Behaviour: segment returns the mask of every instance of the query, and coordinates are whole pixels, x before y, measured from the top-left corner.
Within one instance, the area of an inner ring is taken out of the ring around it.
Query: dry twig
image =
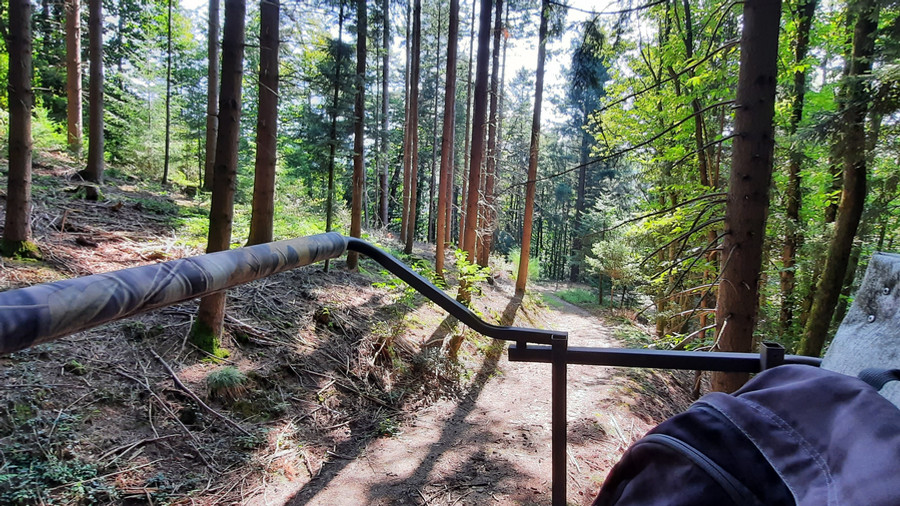
[[[163,366],[172,378],[176,386],[183,391],[205,410],[248,437],[253,435],[229,418],[210,407],[204,402],[186,386],[183,384],[174,371],[161,356],[158,355],[154,350],[150,350],[152,354]]]

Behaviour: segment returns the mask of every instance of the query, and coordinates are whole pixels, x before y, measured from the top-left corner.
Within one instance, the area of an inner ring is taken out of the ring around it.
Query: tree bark
[[[438,197],[438,214],[437,219],[435,272],[437,276],[443,277],[446,241],[446,230],[449,225],[449,210],[452,193],[453,183],[451,176],[451,171],[455,141],[455,98],[456,94],[457,54],[459,15],[459,0],[451,0],[449,8],[449,19],[444,110],[443,129],[441,148],[440,181]]]
[[[532,228],[540,137],[540,127],[544,72],[547,36],[547,18],[549,7],[549,0],[542,0],[541,7],[541,19],[539,31],[539,45],[535,89],[534,109],[529,154],[529,163],[526,187],[525,206],[520,258],[516,282],[516,295],[523,296],[526,290],[528,270],[530,255]]]
[[[428,222],[427,226],[428,236],[428,240],[436,242],[435,236],[436,224],[436,203],[434,198],[434,194],[437,183],[438,157],[438,132],[437,123],[438,125],[439,86],[441,50],[440,45],[441,35],[440,31],[442,22],[441,14],[442,16],[441,4],[438,2],[438,16],[437,20],[435,41],[437,46],[436,53],[437,62],[435,67],[434,84],[433,125],[432,123],[432,151],[429,192],[428,209]]]
[[[32,84],[32,43],[31,16],[32,6],[30,0],[10,0],[9,7],[8,49],[9,53],[8,88],[9,120],[8,148],[9,164],[7,187],[5,223],[0,251],[3,255],[10,256],[22,254],[35,249],[26,247],[31,239],[31,219],[32,145],[31,117],[34,98]]]
[[[103,87],[102,12],[102,0],[89,0],[89,39],[90,61],[89,106],[89,145],[87,165],[81,174],[86,180],[102,184],[104,168],[104,154]]]
[[[166,70],[166,87],[165,108],[166,112],[165,125],[164,169],[161,184],[166,185],[168,181],[170,158],[171,136],[171,82],[172,60],[172,0],[168,0],[167,5],[168,10],[167,21],[167,47]]]
[[[582,219],[584,211],[588,160],[589,160],[590,143],[591,138],[586,132],[582,131],[582,139],[580,151],[579,170],[574,221],[573,226],[574,233],[573,234],[572,253],[577,255],[576,260],[571,264],[569,277],[571,282],[578,282],[580,275],[580,267],[584,257],[582,250],[583,246],[583,242]],[[583,124],[587,125],[589,112],[585,111]]]
[[[459,213],[458,249],[463,249],[465,229],[467,205],[467,186],[470,169],[471,114],[472,110],[472,105],[471,94],[472,90],[473,58],[475,26],[475,0],[473,2],[470,23],[469,53],[467,71],[466,111],[464,147],[463,153],[464,159],[464,164],[463,171],[461,175],[462,185],[460,194]]]
[[[467,254],[467,260],[472,263],[476,261],[475,252],[477,235],[479,191],[481,184],[481,167],[484,157],[484,146],[487,112],[489,45],[491,34],[491,3],[484,0],[481,4],[478,38],[478,47],[475,76],[474,110],[472,121],[472,134],[468,183],[468,189],[466,201],[466,217],[463,246]]]
[[[77,157],[81,156],[82,142],[82,93],[81,70],[81,41],[80,0],[65,0],[66,22],[66,59],[67,81],[67,141],[69,151]]]
[[[418,149],[418,105],[420,62],[421,32],[421,0],[415,0],[413,10],[413,28],[410,71],[409,114],[410,155],[409,204],[406,237],[404,253],[411,254],[414,242],[417,218]]]
[[[206,131],[205,162],[202,188],[207,191],[212,191],[213,187],[214,168],[218,127],[218,95],[219,73],[219,0],[209,0],[208,31],[208,71]]]
[[[872,66],[874,43],[881,3],[875,0],[856,0],[848,6],[848,11],[856,15],[851,58],[848,77],[845,81],[846,101],[842,117],[843,137],[843,187],[833,236],[829,245],[824,268],[818,284],[810,313],[806,323],[799,350],[802,355],[818,356],[822,350],[848,264],[854,238],[858,228],[866,197],[866,151],[865,120],[871,101],[870,85],[867,78]]]
[[[773,119],[777,76],[777,55],[781,0],[754,0],[744,3],[740,70],[736,97],[735,130],[738,134],[733,141],[731,170],[725,217],[724,259],[717,305],[717,349],[725,351],[750,352],[758,309],[758,293],[763,244],[768,208],[768,194],[772,171],[774,143]],[[749,376],[745,373],[719,373],[712,374],[712,389],[731,393],[745,383]]]
[[[502,19],[503,0],[496,0],[492,52],[492,62],[490,90],[490,103],[488,131],[487,157],[485,167],[484,198],[481,215],[483,222],[479,228],[481,232],[481,248],[477,253],[478,264],[482,267],[487,267],[492,246],[492,236],[497,217],[496,208],[495,184],[498,154],[498,121],[499,100],[500,48],[501,36],[503,28]]]
[[[343,0],[339,0],[338,37],[335,46],[335,65],[334,86],[332,99],[331,118],[331,122],[329,136],[329,151],[328,176],[326,202],[326,232],[330,232],[332,228],[333,213],[334,191],[335,164],[337,144],[337,111],[339,103],[339,97],[341,77],[342,51],[342,32],[344,16],[344,5]],[[329,271],[330,262],[326,260],[324,266],[325,273]]]
[[[361,227],[365,171],[364,156],[365,98],[366,49],[367,33],[367,13],[365,0],[357,0],[357,60],[355,81],[356,87],[356,93],[354,113],[354,142],[352,188],[350,237],[361,238]],[[356,270],[358,266],[359,254],[353,250],[347,253],[347,269]]]
[[[221,120],[217,136],[207,253],[211,253],[230,249],[233,215],[233,208],[237,171],[238,149],[240,126],[242,74],[244,49],[245,0],[225,0],[225,16],[222,49],[222,75],[219,111]],[[199,305],[197,324],[194,330],[194,342],[209,353],[215,353],[223,328],[226,292],[222,291],[202,298]]]
[[[383,0],[382,7],[383,12],[382,75],[382,109],[381,142],[381,152],[379,157],[380,171],[380,193],[379,210],[380,224],[385,227],[389,224],[389,176],[388,172],[389,132],[389,71],[390,49],[390,5],[389,0]]]
[[[795,137],[802,119],[806,87],[806,72],[802,65],[808,52],[810,30],[816,6],[816,0],[804,0],[797,8],[795,15],[797,22],[797,36],[794,47],[794,62],[798,69],[794,73],[794,78],[791,101],[791,114],[788,133],[791,139],[792,148],[789,156],[788,181],[785,196],[786,233],[782,250],[782,269],[780,273],[780,287],[782,296],[779,320],[781,329],[785,334],[789,333],[793,324],[793,315],[796,302],[795,293],[795,260],[796,252],[802,240],[800,217],[801,196],[800,191],[801,178],[800,173],[803,155]]]
[[[278,92],[279,66],[280,0],[260,0],[260,65],[258,90],[259,94],[253,196],[248,245],[267,243],[273,240],[274,199],[275,189],[277,150]]]
[[[411,14],[411,0],[406,0],[405,38],[406,44],[405,78],[404,89],[405,96],[404,101],[405,108],[404,125],[403,152],[403,193],[401,211],[401,223],[400,240],[405,246],[410,216],[410,183],[412,151],[410,109],[410,97],[412,41],[410,36]]]

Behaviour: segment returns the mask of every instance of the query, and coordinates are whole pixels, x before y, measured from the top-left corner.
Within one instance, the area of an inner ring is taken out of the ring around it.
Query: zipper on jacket
[[[649,434],[643,438],[642,443],[655,443],[667,447],[686,458],[703,470],[718,484],[725,490],[735,504],[746,505],[760,505],[759,501],[752,492],[731,474],[707,456],[695,448],[681,440],[672,436],[664,434]]]

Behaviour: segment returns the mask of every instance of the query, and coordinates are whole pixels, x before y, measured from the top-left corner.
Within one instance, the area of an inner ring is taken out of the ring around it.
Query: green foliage
[[[455,253],[455,264],[457,271],[457,278],[460,284],[467,286],[476,294],[481,294],[479,283],[486,281],[490,275],[490,269],[481,267],[476,263],[472,263],[467,260],[467,253],[463,250],[458,249]]]
[[[212,357],[225,358],[229,357],[229,352],[220,346],[220,341],[213,329],[206,324],[198,320],[194,324],[190,332],[190,341],[202,351],[208,354]]]
[[[545,293],[541,293],[541,302],[552,308],[557,309],[561,309],[565,307],[562,301],[556,296]]]
[[[511,274],[514,280],[518,275],[518,268],[521,257],[521,248],[516,247],[511,249],[507,256],[508,260],[512,263],[514,267]],[[534,281],[540,279],[540,263],[535,259],[529,261],[528,268],[528,280]]]
[[[555,293],[560,298],[572,304],[585,306],[596,305],[598,299],[597,295],[588,289],[578,288],[573,288]]]
[[[4,441],[3,450],[4,462],[0,470],[0,504],[55,504],[49,494],[50,490],[61,485],[68,485],[54,493],[60,504],[85,503],[89,504],[106,503],[116,500],[116,490],[98,478],[98,468],[74,455],[72,438],[81,418],[68,412],[55,413],[48,411],[43,411],[23,401],[12,405],[12,411],[6,409],[0,415],[0,436]]]
[[[64,124],[53,121],[49,116],[49,111],[43,107],[35,107],[33,111],[32,128],[33,147],[37,150],[56,151],[62,151],[66,149],[67,145],[67,139]]]
[[[618,286],[626,286],[632,283],[638,278],[637,259],[633,247],[621,240],[605,240],[595,244],[592,250],[594,257],[588,257],[587,262],[595,271],[612,279],[614,284]]]
[[[234,400],[241,396],[246,390],[247,376],[236,367],[232,366],[225,366],[214,370],[209,373],[206,378],[206,383],[210,393],[214,397],[218,396],[230,400]]]
[[[42,255],[38,246],[34,243],[30,241],[11,241],[4,239],[0,239],[0,255],[7,257],[25,261],[38,260],[42,260]]]
[[[384,437],[395,437],[401,435],[402,433],[399,422],[393,418],[389,417],[385,417],[378,420],[376,428],[376,435]]]

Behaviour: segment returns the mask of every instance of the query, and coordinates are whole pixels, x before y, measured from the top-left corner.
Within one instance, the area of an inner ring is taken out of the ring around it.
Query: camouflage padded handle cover
[[[115,320],[229,288],[284,271],[341,256],[347,248],[347,239],[336,232],[286,240],[166,262],[27,287],[0,293],[0,356]]]

